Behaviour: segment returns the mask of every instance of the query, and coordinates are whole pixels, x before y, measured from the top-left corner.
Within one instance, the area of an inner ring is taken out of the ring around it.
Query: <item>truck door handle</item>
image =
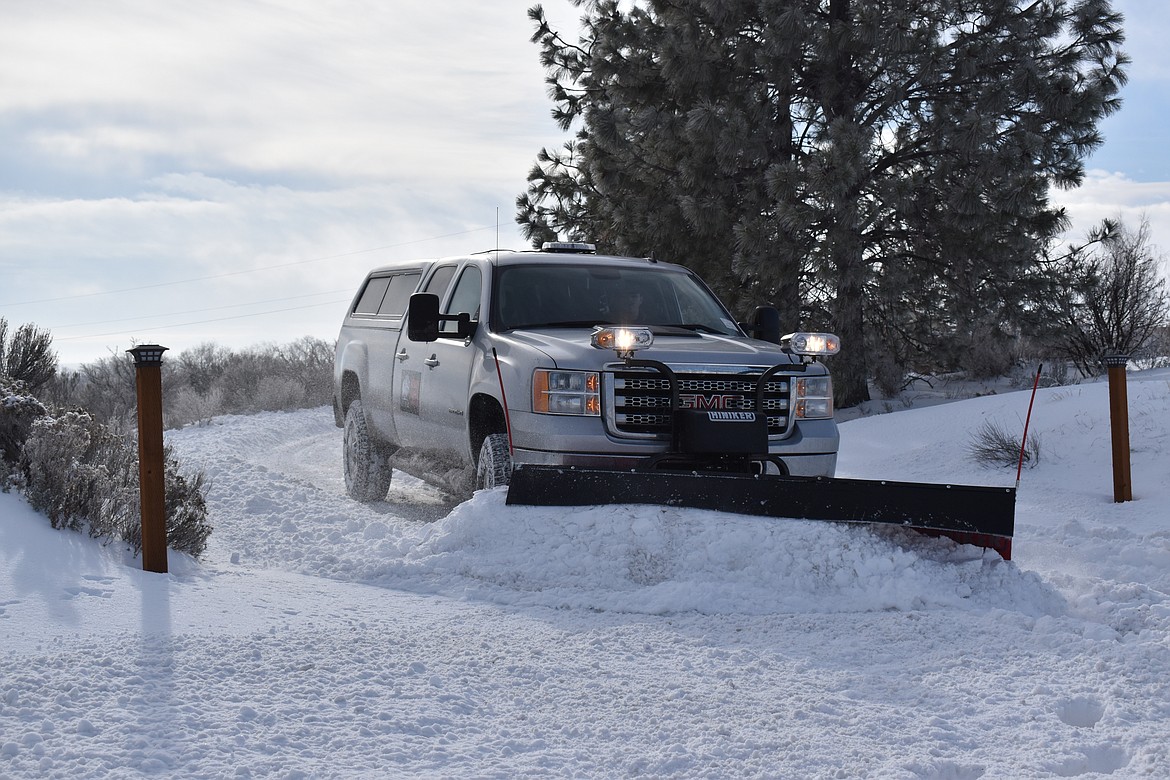
[[[395,356],[397,360],[402,361],[406,360],[409,356],[405,348],[402,348]]]
[[[431,368],[437,367],[441,363],[437,358],[436,354],[432,354],[428,359],[424,360],[424,364]]]

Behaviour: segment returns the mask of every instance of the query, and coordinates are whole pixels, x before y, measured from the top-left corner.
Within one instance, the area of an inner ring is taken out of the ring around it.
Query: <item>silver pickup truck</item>
[[[364,280],[346,314],[336,346],[334,410],[336,424],[344,430],[343,464],[348,495],[365,502],[384,499],[395,467],[462,497],[476,489],[507,484],[514,465],[532,464],[612,469],[744,470],[800,476],[833,476],[838,446],[829,373],[816,358],[836,352],[839,344],[832,334],[795,333],[782,336],[775,309],[759,308],[751,325],[738,324],[707,286],[686,267],[654,260],[598,255],[589,244],[549,244],[541,251],[490,251],[463,257],[399,262],[374,269]]]

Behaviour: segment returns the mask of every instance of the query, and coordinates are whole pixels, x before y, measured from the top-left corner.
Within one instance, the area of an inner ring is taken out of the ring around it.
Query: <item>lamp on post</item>
[[[168,572],[166,527],[161,374],[162,355],[168,348],[157,345],[140,345],[126,351],[134,357],[136,370],[137,409],[143,570],[164,573]]]
[[[1119,503],[1132,500],[1127,390],[1125,370],[1129,360],[1129,355],[1111,354],[1102,358],[1108,373],[1113,466],[1114,502]]]

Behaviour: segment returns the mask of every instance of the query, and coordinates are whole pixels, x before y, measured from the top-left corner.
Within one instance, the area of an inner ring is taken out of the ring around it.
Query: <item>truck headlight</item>
[[[649,328],[641,327],[601,327],[594,331],[591,337],[591,345],[599,349],[614,350],[620,358],[627,359],[632,357],[633,352],[650,347],[653,343],[653,333]]]
[[[816,357],[833,355],[838,353],[840,349],[840,340],[838,336],[828,333],[797,332],[782,337],[781,342],[782,348],[796,354]]]
[[[600,394],[600,374],[596,372],[538,369],[534,372],[532,386],[532,407],[534,412],[544,414],[592,416],[600,416],[601,411]]]
[[[817,419],[832,418],[834,411],[832,385],[830,376],[818,376],[816,377],[802,377],[795,380],[795,414],[798,419]]]

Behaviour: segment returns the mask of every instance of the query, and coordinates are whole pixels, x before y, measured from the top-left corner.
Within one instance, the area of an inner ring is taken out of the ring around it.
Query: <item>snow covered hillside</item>
[[[147,574],[123,550],[51,528],[15,494],[0,495],[0,778],[199,777],[633,777],[917,778],[1170,777],[1170,370],[1129,376],[1134,502],[1113,505],[1107,391],[1104,383],[1040,390],[1031,421],[1042,459],[1022,475],[1013,561],[901,530],[640,506],[564,509],[508,507],[497,490],[451,508],[437,492],[398,474],[387,502],[364,507],[345,498],[340,473],[340,436],[327,409],[230,418],[168,434],[184,464],[209,473],[213,535],[200,562],[172,553],[170,575]],[[1010,485],[1016,472],[977,466],[968,455],[972,434],[988,419],[1017,432],[1028,409],[1027,391],[857,419],[843,424],[839,476]]]

